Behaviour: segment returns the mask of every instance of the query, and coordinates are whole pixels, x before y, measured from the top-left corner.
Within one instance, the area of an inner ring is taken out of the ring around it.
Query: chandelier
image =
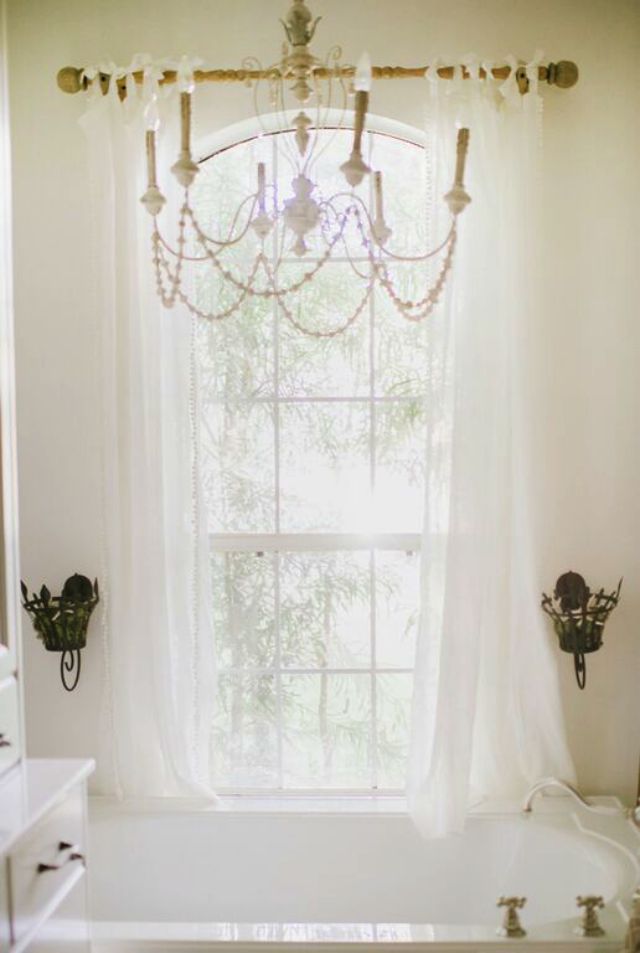
[[[448,228],[436,246],[417,255],[406,256],[393,249],[393,225],[384,218],[383,171],[370,169],[363,158],[362,145],[373,73],[366,53],[355,68],[342,65],[340,48],[333,48],[322,61],[309,50],[317,25],[304,0],[293,0],[283,24],[286,36],[281,59],[265,70],[255,58],[242,64],[255,79],[254,102],[258,118],[266,134],[264,100],[279,124],[276,145],[291,169],[290,194],[280,202],[275,183],[268,180],[266,162],[256,162],[254,186],[238,205],[227,229],[216,235],[206,232],[193,206],[191,188],[200,170],[191,152],[191,121],[194,75],[188,64],[178,71],[181,140],[178,158],[171,170],[184,192],[172,243],[160,229],[166,199],[158,186],[156,164],[157,110],[152,100],[146,110],[147,189],[140,200],[153,219],[152,258],[158,295],[167,309],[179,302],[198,318],[216,322],[232,316],[251,298],[274,299],[286,319],[301,332],[317,338],[330,338],[348,329],[364,311],[375,287],[381,288],[404,319],[416,323],[428,317],[439,300],[452,265],[457,239],[457,218],[471,200],[464,187],[464,173],[469,137],[468,129],[458,129],[455,172],[451,190],[443,197],[451,216]],[[363,281],[364,292],[336,327],[328,330],[307,329],[296,312],[296,294],[339,254]],[[327,197],[312,179],[314,164],[323,147],[321,132],[336,128],[335,113],[341,117],[336,126],[343,129],[353,113],[348,104],[354,96],[352,147],[340,168],[345,187]],[[190,282],[185,280],[186,267],[204,266],[213,269],[219,279],[232,287],[233,302],[220,310],[203,310],[194,300]],[[435,264],[425,294],[416,301],[402,296],[393,280],[391,264],[401,261],[427,265],[432,259]],[[368,180],[373,193],[373,215],[357,189]],[[293,280],[284,266],[292,257],[303,265]],[[242,270],[235,263],[239,256],[246,266]]]

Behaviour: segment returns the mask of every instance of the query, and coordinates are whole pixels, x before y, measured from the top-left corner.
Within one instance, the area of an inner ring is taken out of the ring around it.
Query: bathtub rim
[[[194,949],[202,953],[264,953],[305,953],[310,950],[320,953],[354,953],[354,951],[373,950],[379,953],[423,953],[474,953],[477,949],[485,953],[512,953],[514,940],[495,936],[485,939],[450,939],[372,940],[348,940],[328,939],[320,941],[304,940],[219,940],[173,935],[158,935],[157,924],[127,924],[130,929],[128,935],[117,929],[117,922],[99,921],[92,924],[92,953],[188,953]],[[529,935],[514,942],[517,949],[522,948],[525,953],[621,953],[621,939],[593,938],[581,938],[573,935],[554,939]],[[162,924],[165,928],[169,926],[185,926],[178,924]]]
[[[504,944],[512,942],[496,936],[487,928],[427,924],[401,924],[426,935],[416,939],[340,939],[332,938],[296,940],[284,937],[276,939],[249,938],[245,935],[256,923],[233,923],[241,938],[219,938],[188,936],[194,929],[219,929],[223,924],[214,922],[197,924],[161,922],[103,921],[93,922],[93,953],[185,953],[192,949],[204,953],[229,953],[230,946],[237,953],[277,952],[300,953],[311,948],[326,953],[347,953],[355,947],[389,953],[399,946],[407,953],[471,953],[476,947],[484,953],[505,953]],[[536,816],[558,817],[564,815],[570,828],[609,847],[626,863],[626,892],[621,888],[608,902],[604,917],[615,918],[615,930],[609,925],[608,936],[593,939],[574,936],[571,931],[578,919],[552,921],[529,928],[528,935],[515,943],[530,953],[619,953],[630,910],[633,890],[640,884],[640,831],[629,819],[628,810],[617,795],[601,795],[591,798],[592,803],[619,807],[619,814],[598,814],[584,810],[567,795],[547,795],[539,798],[532,813],[523,817],[524,823],[535,822]],[[90,799],[89,819],[144,815],[150,817],[214,814],[218,816],[262,818],[271,814],[282,818],[318,820],[329,817],[338,818],[347,823],[372,818],[406,822],[407,811],[396,804],[362,803],[351,813],[334,801],[320,810],[307,798],[292,811],[291,799],[269,799],[270,804],[237,804],[235,798],[226,806],[181,799],[146,799],[124,800],[95,796]],[[523,815],[521,806],[513,801],[486,801],[468,813],[470,819],[500,820]],[[333,926],[338,931],[360,925],[345,922],[338,924],[325,923],[321,925],[327,931]],[[447,939],[426,936],[433,928],[447,933]],[[282,928],[291,925],[281,922],[270,925]],[[385,926],[377,923],[366,926]]]
[[[111,795],[89,794],[89,814],[99,816],[103,814],[159,815],[168,814],[215,814],[252,816],[278,815],[334,817],[396,817],[406,819],[409,812],[406,797],[386,794],[329,795],[283,793],[278,795],[221,795],[214,800],[201,797],[118,797]],[[537,799],[530,815],[586,814],[567,793],[542,792]],[[472,806],[466,817],[487,816],[496,817],[524,815],[520,803],[512,799],[485,799]],[[593,795],[588,800],[595,805],[618,808],[620,818],[626,817],[629,809],[617,795]],[[640,829],[635,828],[640,842]]]

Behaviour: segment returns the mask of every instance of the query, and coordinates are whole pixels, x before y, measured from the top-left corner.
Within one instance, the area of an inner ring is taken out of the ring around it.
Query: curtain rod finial
[[[577,84],[579,76],[579,71],[575,62],[562,60],[556,63],[550,63],[547,68],[547,82],[560,88],[565,89],[570,88]]]
[[[60,90],[66,93],[74,94],[80,91],[83,87],[81,76],[81,70],[74,67],[68,66],[60,69],[57,74],[57,84]]]

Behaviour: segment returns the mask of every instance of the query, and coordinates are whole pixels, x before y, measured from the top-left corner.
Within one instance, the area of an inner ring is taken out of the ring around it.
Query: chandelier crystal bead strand
[[[363,312],[376,285],[385,292],[400,315],[410,322],[422,321],[434,310],[451,269],[457,241],[457,218],[471,200],[463,184],[469,140],[469,129],[458,129],[455,176],[451,190],[443,198],[452,216],[448,232],[438,246],[419,255],[405,256],[389,247],[394,233],[385,219],[382,171],[372,173],[373,217],[356,189],[372,174],[361,153],[371,86],[371,63],[365,53],[354,71],[352,90],[347,82],[339,48],[332,49],[323,61],[315,57],[309,49],[317,24],[303,0],[293,0],[283,26],[287,37],[282,58],[266,70],[253,59],[246,64],[266,76],[268,111],[275,114],[277,126],[267,125],[260,103],[261,79],[254,83],[255,110],[264,133],[290,133],[276,138],[278,157],[292,168],[291,195],[279,203],[275,182],[269,183],[265,161],[257,161],[256,188],[239,203],[227,231],[215,237],[204,232],[191,200],[191,189],[199,171],[191,150],[191,122],[193,73],[183,68],[179,81],[181,134],[180,152],[171,170],[184,190],[175,243],[171,244],[161,233],[159,219],[166,202],[157,182],[156,158],[157,110],[149,108],[146,137],[148,184],[141,201],[153,219],[152,256],[159,298],[168,309],[178,300],[196,317],[217,322],[237,313],[249,298],[275,299],[285,318],[300,332],[318,338],[331,338],[349,328]],[[339,251],[366,286],[356,306],[331,330],[308,329],[301,320],[295,296],[306,284],[311,283]],[[340,114],[339,129],[347,128],[349,96],[355,95],[352,149],[340,169],[346,181],[345,189],[324,198],[311,177],[313,166],[324,147],[320,134],[336,128],[335,108]],[[186,263],[212,268],[220,280],[231,287],[236,297],[227,308],[207,311],[197,307],[183,278]],[[404,299],[395,285],[388,265],[397,262],[425,263],[439,255],[442,259],[433,283],[420,300]],[[228,262],[228,250],[246,246],[249,265],[244,273]],[[285,266],[292,258],[309,264],[302,274],[287,282]],[[267,242],[279,250],[276,256],[267,251]]]

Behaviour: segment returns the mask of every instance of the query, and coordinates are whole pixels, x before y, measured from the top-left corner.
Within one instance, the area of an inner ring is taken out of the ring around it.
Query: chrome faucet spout
[[[585,809],[594,813],[614,815],[619,815],[623,813],[620,808],[595,804],[586,799],[577,789],[573,784],[558,778],[550,777],[542,779],[534,784],[528,793],[522,807],[523,812],[528,813],[532,811],[533,800],[537,794],[549,788],[558,788],[564,791]]]

